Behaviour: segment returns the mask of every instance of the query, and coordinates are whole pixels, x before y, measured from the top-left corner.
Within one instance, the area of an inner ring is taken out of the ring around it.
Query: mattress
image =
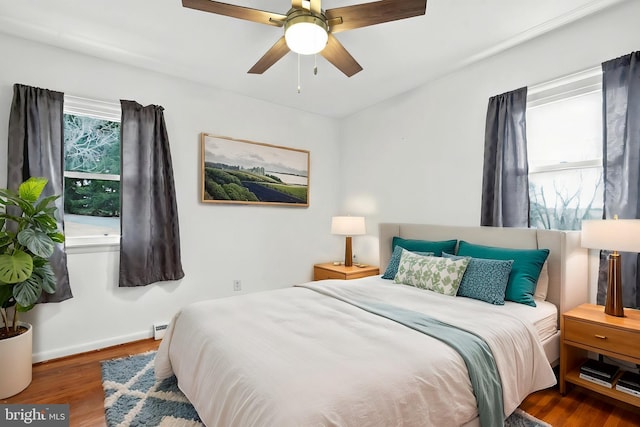
[[[556,306],[550,302],[544,301],[536,300],[537,307],[532,307],[517,303],[505,301],[505,304],[510,312],[531,323],[534,327],[541,341],[545,341],[556,334],[558,330],[557,324],[558,318],[558,310]]]
[[[558,315],[558,310],[556,306],[550,302],[536,299],[536,307],[534,307],[510,301],[506,301],[504,306],[495,306],[499,311],[501,307],[506,311],[526,321],[532,325],[537,333],[541,342],[544,342],[558,333],[557,323]],[[380,275],[363,278],[359,280],[373,284],[387,284],[394,283],[390,280],[382,279]],[[488,304],[485,302],[477,301],[480,304]],[[465,297],[455,297],[459,299]]]

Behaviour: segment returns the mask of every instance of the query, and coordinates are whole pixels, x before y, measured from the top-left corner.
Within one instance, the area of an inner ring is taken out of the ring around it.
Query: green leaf
[[[4,247],[9,246],[12,242],[12,236],[9,234],[5,232],[0,232],[0,248],[0,252],[6,252],[3,250],[1,250]]]
[[[23,218],[12,215],[5,213],[1,213],[0,216],[3,220],[9,220],[18,223],[25,220]]]
[[[46,233],[30,228],[19,231],[17,238],[19,243],[23,246],[27,247],[33,254],[46,259],[52,256],[54,249],[54,242]]]
[[[33,257],[33,268],[34,270],[47,264],[48,262],[48,260],[42,258],[35,256],[37,257]]]
[[[27,201],[21,199],[18,194],[5,189],[0,190],[0,204],[8,206],[15,206],[19,207],[22,211],[29,210],[33,211],[33,207],[31,203]]]
[[[22,282],[26,280],[31,276],[33,268],[33,259],[29,254],[18,250],[13,255],[5,254],[0,255],[0,281],[8,284],[12,284]]]
[[[48,208],[50,203],[51,203],[60,197],[59,195],[53,195],[44,198],[36,205],[35,210],[37,212],[43,211],[47,208]]]
[[[47,263],[43,266],[34,268],[34,275],[38,276],[40,280],[42,289],[46,292],[50,294],[55,293],[57,283],[56,278],[51,265]]]
[[[33,220],[38,224],[44,229],[49,232],[53,231],[57,231],[57,224],[56,220],[52,216],[46,215],[37,215],[33,217]]]
[[[34,305],[40,296],[42,292],[42,288],[37,277],[31,276],[26,280],[15,285],[13,289],[13,296],[19,306],[26,307]]]
[[[50,206],[45,208],[41,210],[41,212],[50,216],[55,217],[55,213],[57,209],[58,208],[54,206]]]
[[[19,199],[19,195],[14,192],[8,189],[0,189],[0,198],[1,202],[0,203],[4,205],[15,205],[15,201]],[[14,202],[12,203],[8,203],[9,201]]]
[[[63,243],[65,240],[65,235],[59,232],[54,232],[56,233],[50,233],[48,234],[52,241],[56,243]]]
[[[30,202],[24,201],[22,200],[19,204],[20,208],[22,209],[23,213],[22,217],[25,218],[23,217],[29,218],[34,215],[35,211],[33,204]]]
[[[19,187],[18,193],[22,199],[28,202],[33,203],[37,201],[45,187],[48,182],[47,178],[39,177],[30,177],[29,179],[22,183]]]
[[[16,306],[16,310],[19,312],[25,312],[29,311],[35,307],[35,304],[30,305],[25,307],[18,304]]]

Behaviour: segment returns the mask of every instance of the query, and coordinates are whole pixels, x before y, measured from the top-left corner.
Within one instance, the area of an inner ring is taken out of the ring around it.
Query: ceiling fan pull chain
[[[314,54],[314,69],[313,71],[314,75],[317,75],[318,71],[317,64],[317,54]]]
[[[301,87],[300,68],[300,54],[298,54],[297,57],[297,80],[298,78],[297,92],[298,94],[301,93]]]

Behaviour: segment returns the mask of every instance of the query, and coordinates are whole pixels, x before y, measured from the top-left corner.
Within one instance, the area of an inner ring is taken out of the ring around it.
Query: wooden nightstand
[[[561,318],[560,378],[559,389],[563,396],[567,391],[568,382],[633,405],[640,406],[640,397],[637,397],[584,380],[579,377],[579,367],[586,359],[588,351],[612,357],[640,365],[640,311],[625,308],[625,317],[617,317],[604,314],[604,307],[591,304],[583,304],[563,314]]]
[[[379,268],[374,266],[359,267],[355,266],[347,267],[343,265],[333,265],[332,263],[314,264],[314,280],[336,279],[347,280],[360,278],[379,274]]]

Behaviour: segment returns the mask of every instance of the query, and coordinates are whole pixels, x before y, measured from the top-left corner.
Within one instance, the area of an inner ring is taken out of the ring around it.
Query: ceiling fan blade
[[[330,33],[329,34],[328,43],[324,49],[319,53],[348,77],[350,77],[363,69],[358,63],[336,38]]]
[[[260,23],[269,25],[282,26],[287,15],[285,15],[244,7],[234,5],[210,0],[182,0],[183,7],[212,13]]]
[[[354,29],[382,23],[418,16],[425,14],[427,0],[381,0],[372,2],[326,10],[325,15],[329,21],[335,19],[339,21],[342,17],[342,22],[331,27],[331,32],[336,33],[342,31]]]
[[[284,36],[282,36],[262,57],[247,73],[254,74],[262,74],[285,55],[290,51],[286,43]]]

